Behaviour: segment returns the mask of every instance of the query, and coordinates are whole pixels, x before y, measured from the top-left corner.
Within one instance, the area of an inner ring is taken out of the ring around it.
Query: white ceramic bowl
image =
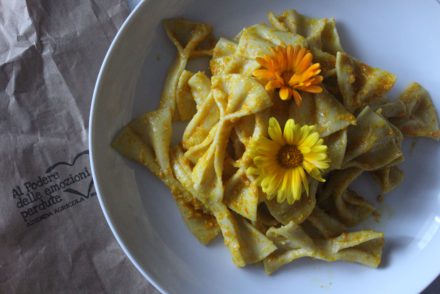
[[[403,166],[406,176],[404,183],[386,198],[379,208],[383,216],[379,223],[372,221],[366,225],[386,233],[383,264],[379,269],[372,269],[358,265],[339,262],[327,263],[309,259],[304,259],[285,267],[272,276],[266,276],[261,267],[255,266],[239,269],[232,264],[229,254],[220,239],[207,247],[200,245],[186,228],[166,187],[144,168],[123,158],[110,147],[111,140],[121,127],[138,115],[157,106],[164,78],[175,51],[165,35],[160,22],[165,18],[180,16],[213,24],[216,35],[232,37],[244,26],[264,21],[268,10],[278,12],[293,7],[306,15],[317,17],[336,17],[344,48],[351,54],[372,65],[389,70],[398,76],[396,93],[412,80],[418,81],[429,90],[440,110],[439,53],[440,4],[435,1],[405,1],[397,0],[379,1],[319,0],[298,1],[238,0],[230,1],[152,0],[142,2],[129,17],[115,39],[105,59],[96,84],[90,119],[90,146],[93,174],[95,185],[104,214],[117,240],[132,262],[145,277],[164,293],[354,293],[416,293],[425,288],[440,272],[439,252],[440,244],[440,183],[439,179],[440,143],[420,139],[412,152],[407,143],[405,150],[407,157]]]

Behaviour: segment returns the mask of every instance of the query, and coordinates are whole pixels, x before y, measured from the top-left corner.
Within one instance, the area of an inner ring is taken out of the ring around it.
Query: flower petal
[[[314,153],[309,153],[305,155],[305,158],[310,161],[322,161],[327,159],[327,154],[323,152],[318,152],[320,153],[312,152]]]
[[[268,131],[270,138],[274,141],[280,144],[285,144],[282,134],[281,128],[276,118],[272,117],[269,120],[269,124]]]
[[[310,171],[309,175],[315,179],[320,182],[325,182],[325,179],[322,178],[320,173],[318,169],[316,168],[315,168]]]
[[[287,62],[289,66],[293,64],[295,55],[294,54],[294,47],[292,45],[288,45],[286,51],[287,58]]]
[[[282,173],[283,172],[276,172],[271,175],[272,176],[265,177],[262,181],[261,186],[263,191],[267,194],[273,196],[271,195],[276,195],[282,183],[283,178]]]
[[[302,137],[302,133],[301,128],[299,125],[295,125],[295,127],[293,131],[292,145],[296,145],[298,148],[299,150],[299,142]]]
[[[303,168],[300,168],[299,171],[300,176],[302,183],[302,184],[304,187],[306,194],[309,195],[309,185],[307,177]]]
[[[309,52],[307,52],[304,57],[303,57],[301,61],[297,66],[297,72],[302,73],[309,67],[313,58],[313,55]]]
[[[300,46],[297,46],[295,52],[296,50],[296,57],[294,63],[295,70],[297,68],[300,63],[306,53],[306,49]]]
[[[265,90],[267,91],[270,91],[281,87],[284,84],[278,80],[273,80],[269,81],[265,86]]]
[[[289,90],[290,89],[286,87],[282,87],[279,92],[279,95],[282,100],[287,100],[289,99],[291,95]]]
[[[298,107],[301,106],[302,102],[302,98],[300,94],[299,95],[298,91],[294,90],[292,91],[293,93],[293,95],[295,103]]]
[[[260,69],[253,71],[253,76],[260,80],[264,81],[268,81],[273,78],[274,74],[271,71],[263,69]]]
[[[266,155],[276,154],[281,146],[279,143],[273,141],[268,138],[264,137],[260,137],[260,138],[252,142],[250,146],[251,146],[249,152],[251,156],[264,155],[268,156]]]
[[[315,132],[312,132],[311,134],[306,137],[304,141],[300,143],[300,146],[307,146],[312,147],[320,138],[319,133]]]
[[[293,119],[288,119],[284,127],[284,131],[283,133],[285,141],[290,145],[295,145],[294,136],[295,138],[295,131],[297,127]]]
[[[307,86],[305,87],[296,87],[299,89],[306,92],[313,93],[321,93],[323,91],[322,87],[318,86]]]
[[[293,204],[293,203],[301,198],[302,190],[302,186],[299,170],[302,167],[298,167],[291,170],[292,174],[292,179],[291,183],[292,183],[291,189],[292,192],[291,197],[288,198],[288,202],[289,204]]]
[[[290,189],[291,179],[291,171],[288,171],[284,173],[282,184],[278,191],[277,196],[277,202],[280,203],[284,202],[288,196],[290,192],[288,189],[289,187]]]
[[[306,160],[304,160],[302,165],[303,165],[304,168],[309,175],[314,168],[314,166]]]
[[[304,145],[300,145],[299,144],[298,149],[303,155],[310,153],[313,150],[308,146]]]
[[[246,174],[254,176],[258,176],[260,173],[258,169],[254,167],[248,167],[246,170]]]
[[[324,157],[323,159],[317,158],[321,155],[318,155],[315,153],[304,154],[304,162],[306,162],[310,163],[313,167],[323,170],[328,168],[329,166],[329,161],[326,154],[324,152]]]
[[[318,144],[320,145],[316,145],[312,147],[311,151],[314,152],[318,153],[319,152],[326,152],[328,148],[326,145],[324,145]]]
[[[302,127],[301,128],[302,134],[301,139],[300,139],[298,144],[299,146],[303,145],[305,140],[309,137],[311,133],[315,131],[315,127],[314,126],[306,125]]]

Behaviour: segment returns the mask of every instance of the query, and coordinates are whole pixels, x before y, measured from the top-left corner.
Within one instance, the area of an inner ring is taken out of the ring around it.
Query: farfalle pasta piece
[[[316,123],[318,126],[318,130],[322,137],[326,137],[334,133],[344,129],[351,125],[356,125],[356,119],[351,113],[347,112],[341,104],[327,91],[322,91],[324,92],[318,94],[314,97],[315,103],[315,109]]]
[[[347,129],[344,129],[324,138],[324,143],[328,148],[327,153],[330,160],[330,168],[327,170],[330,171],[336,169],[341,169],[346,151],[347,145]]]
[[[246,169],[253,165],[252,162],[252,158],[249,154],[249,152],[245,152],[245,148],[249,143],[252,137],[255,138],[259,137],[267,128],[266,120],[264,117],[268,115],[263,114],[262,111],[254,115],[242,117],[234,126],[235,136],[231,136],[231,138],[237,138],[236,144],[240,144],[234,152],[237,160],[234,165],[237,169],[236,171],[225,184],[224,201],[230,209],[255,223],[257,219],[257,208],[261,198],[260,196],[262,192],[256,183],[255,178],[249,178],[246,174]]]
[[[319,195],[318,200],[318,206],[336,218],[345,225],[349,226],[353,226],[368,218],[375,209],[370,203],[353,191],[348,188],[351,183],[362,174],[362,169],[352,168],[348,169],[335,171],[328,176],[328,181],[326,185]]]
[[[253,165],[252,158],[247,147],[250,143],[250,139],[254,139],[267,134],[268,109],[267,109],[252,115],[243,117],[238,120],[234,125],[233,129],[233,133],[231,137],[233,145],[237,145],[236,147],[232,146],[233,154],[232,154],[235,159],[234,165],[238,170],[236,171],[242,173],[246,170]],[[251,182],[255,182],[255,178],[253,177],[247,178],[251,175],[246,175],[245,182],[248,178]]]
[[[339,101],[330,93],[324,90],[323,92],[314,95],[308,94],[303,94],[304,97],[302,105],[298,107],[291,105],[289,115],[297,121],[302,124],[316,125],[318,131],[322,137],[326,137],[334,133],[344,129],[351,125],[356,124],[356,118],[341,105]]]
[[[257,215],[257,208],[259,201],[259,188],[255,182],[250,182],[246,175],[245,170],[240,169],[225,183],[224,194],[224,203],[232,210],[251,221],[256,221]]]
[[[388,166],[375,171],[371,172],[371,174],[376,181],[378,182],[382,192],[385,193],[391,192],[393,190],[403,181],[404,175],[402,170],[398,167],[394,165],[392,166]]]
[[[318,204],[322,203],[327,200],[333,195],[340,195],[348,188],[350,184],[358,178],[363,172],[363,170],[358,168],[349,168],[347,169],[334,171],[327,176],[327,180],[322,190],[319,191],[318,197]]]
[[[164,27],[167,34],[172,43],[174,44],[178,52],[177,58],[169,70],[164,85],[160,101],[160,108],[170,108],[171,112],[174,113],[175,103],[175,97],[178,81],[187,64],[192,52],[196,49],[199,44],[209,37],[212,30],[211,26],[206,24],[193,22],[183,19],[170,19],[164,21]]]
[[[383,101],[384,97],[393,86],[397,78],[392,74],[388,72],[365,64],[342,52],[338,52],[336,56],[336,70],[339,88],[342,95],[344,105],[349,111],[353,112],[370,104],[377,104]]]
[[[184,70],[179,78],[176,90],[176,108],[175,119],[185,121],[189,120],[193,117],[196,112],[196,106],[195,99],[192,93],[188,82],[194,74],[190,71]]]
[[[359,223],[369,217],[375,209],[375,208],[362,197],[358,195],[354,190],[347,189],[340,195],[334,195],[334,204],[338,213],[339,217],[342,221],[342,222],[348,226],[353,226]]]
[[[236,122],[241,118],[246,116],[255,114],[268,108],[273,104],[268,94],[260,84],[255,80],[246,76],[238,74],[230,74],[228,75],[220,75],[212,78],[212,89],[218,92],[217,101],[217,105],[222,105],[220,112],[222,113],[220,120]]]
[[[236,50],[236,54],[245,58],[254,59],[271,53],[271,49],[275,46],[299,45],[305,48],[306,44],[305,39],[300,35],[289,32],[280,31],[265,24],[257,24],[243,29],[239,35],[238,46]]]
[[[220,38],[213,50],[213,55],[210,61],[210,68],[213,75],[228,74],[237,73],[242,74],[247,76],[251,76],[254,71],[260,67],[259,63],[253,58],[249,58],[236,54],[238,44],[232,41],[228,40],[224,38]]]
[[[382,251],[384,243],[384,233],[371,230],[356,231],[358,232],[343,233],[339,236],[328,241],[321,242],[321,246],[326,247],[325,251],[330,252],[328,261],[334,261],[339,260],[359,263],[370,267],[377,268],[380,264],[382,257]]]
[[[184,186],[186,190],[193,194],[195,198],[204,203],[209,207],[210,211],[215,217],[224,238],[225,245],[227,246],[231,253],[233,261],[237,266],[243,266],[247,263],[242,253],[241,244],[240,246],[239,228],[232,213],[221,201],[217,201],[207,198],[205,194],[199,192],[199,190],[195,187],[192,176],[192,168],[190,164],[183,154],[179,147],[174,150],[173,163],[173,172],[180,183]]]
[[[278,203],[276,199],[270,200],[266,200],[265,202],[268,209],[271,214],[276,220],[285,225],[292,221],[297,224],[304,222],[309,216],[312,212],[315,207],[316,203],[316,199],[315,197],[318,185],[317,181],[312,180],[310,184],[310,190],[309,195],[304,195],[297,201],[292,204],[288,204],[287,202]]]
[[[189,87],[194,100],[196,104],[197,109],[199,109],[209,95],[211,88],[211,83],[210,78],[207,77],[205,73],[198,71],[200,72],[198,72],[191,76],[187,83]]]
[[[277,227],[281,225],[271,214],[268,209],[264,202],[263,202],[261,203],[260,203],[257,209],[257,217],[256,221],[252,223],[256,229],[257,229],[264,234],[266,233],[269,228],[273,227]]]
[[[172,115],[169,108],[161,108],[151,112],[147,112],[132,121],[126,128],[128,127],[137,132],[143,141],[148,147],[148,151],[152,150],[152,154],[144,154],[145,158],[154,158],[154,162],[158,164],[162,173],[164,174],[171,175],[169,151],[172,133]],[[159,133],[162,135],[155,135]]]
[[[402,118],[407,116],[407,111],[406,104],[399,99],[396,99],[392,101],[385,100],[384,103],[377,105],[374,106],[375,111],[384,117],[388,119],[395,118]]]
[[[239,138],[244,145],[248,146],[249,142],[251,138],[257,138],[261,136],[266,136],[267,134],[269,115],[269,109],[264,109],[266,110],[261,111],[250,117],[245,117],[241,118],[235,126],[235,129]],[[245,164],[246,162],[250,156],[247,152],[244,158]],[[246,165],[246,164],[242,167],[246,168],[250,166]]]
[[[191,148],[195,148],[199,149],[202,147],[196,146],[203,143],[209,136],[211,141],[214,131],[214,127],[218,122],[220,114],[217,106],[215,102],[214,97],[210,93],[197,112],[190,121],[184,132],[182,139],[182,144],[185,149],[190,150]],[[206,145],[207,143],[203,144]]]
[[[219,123],[218,122],[213,139],[205,153],[196,162],[192,171],[192,177],[194,184],[194,188],[202,195],[207,203],[214,203],[222,201],[224,193],[224,188],[222,179],[223,171],[223,164],[228,140],[227,139],[231,130],[231,125],[224,121]]]
[[[406,113],[403,117],[395,116],[390,118],[391,122],[397,126],[405,135],[410,136],[425,137],[437,140],[440,140],[440,128],[437,113],[428,92],[418,83],[413,83],[409,86],[408,86],[400,96],[399,99],[406,107]]]
[[[238,266],[244,266],[248,264],[257,262],[263,259],[276,249],[273,243],[251,225],[238,216],[233,214],[222,202],[209,203],[209,206],[217,221],[222,232],[225,244],[228,248],[231,254],[233,262]],[[190,164],[186,160],[182,152],[176,149],[176,155],[173,164],[174,172],[179,181],[201,201],[207,201],[206,197],[195,188],[192,181]]]
[[[239,216],[235,215],[221,202],[217,202],[210,206],[215,216],[223,235],[225,245],[229,249],[233,261],[236,266],[242,267],[246,265],[258,262],[262,260],[272,253],[276,248],[272,241],[269,239],[250,224]]]
[[[331,216],[317,206],[316,206],[311,214],[302,225],[303,230],[310,236],[312,237],[328,239],[334,237],[336,237],[343,233],[347,231],[347,227],[342,223],[335,218]]]
[[[160,108],[154,111],[149,112],[142,116],[141,118],[145,120],[147,124],[147,132],[152,146],[158,162],[162,172],[166,174],[170,175],[170,164],[169,153],[172,134],[172,114],[170,108]]]
[[[196,104],[197,111],[190,121],[184,132],[182,139],[182,144],[185,149],[194,149],[189,153],[195,153],[191,155],[187,153],[187,157],[191,158],[191,156],[195,157],[193,162],[206,150],[208,141],[209,143],[212,139],[213,133],[213,128],[219,120],[219,111],[211,94],[211,81],[203,72],[198,72],[191,77],[188,81],[188,85]]]
[[[173,197],[185,223],[194,236],[203,244],[207,244],[217,236],[220,231],[215,219],[207,210],[205,206],[191,195],[174,177],[165,176],[162,172],[153,155],[153,151],[148,143],[148,135],[143,133],[147,126],[142,124],[143,120],[136,120],[121,130],[112,143],[113,148],[128,158],[133,160],[147,167],[150,171],[164,182],[172,192]]]
[[[262,127],[257,125],[263,123],[263,119],[258,119],[260,115],[260,113],[253,116],[249,116],[241,118],[235,125],[234,128],[235,133],[237,137],[243,146],[243,148],[245,148],[251,138],[258,135],[256,131]]]
[[[348,127],[347,140],[347,147],[343,165],[343,168],[356,167],[369,171],[379,169],[392,163],[403,156],[401,148],[402,138],[399,130],[398,130],[383,117],[375,112],[367,105],[357,117],[357,125]]]
[[[249,139],[252,137],[252,128],[249,135],[245,133],[250,129],[245,126],[255,126],[255,116],[248,116],[239,120],[239,121],[234,127],[231,134],[229,145],[229,153],[231,157],[234,161],[233,165],[237,168],[242,167],[242,159],[246,149],[246,145]],[[245,128],[241,128],[242,125]]]
[[[256,81],[243,75],[231,74],[232,75],[214,76],[212,79],[212,89],[211,94],[218,109],[220,117],[216,127],[213,127],[214,133],[212,141],[206,151],[195,164],[192,174],[195,186],[200,192],[217,201],[222,199],[224,189],[222,179],[223,162],[230,133],[233,126],[233,122],[238,120],[242,117],[256,113],[267,108],[272,104],[269,96],[262,86]],[[188,127],[198,127],[191,121]],[[198,119],[197,113],[194,119]]]
[[[336,67],[335,69],[336,61],[336,55],[333,55],[329,53],[323,51],[314,47],[313,46],[311,50],[314,56],[316,61],[320,63],[323,77],[326,79],[328,79],[326,84],[329,85],[328,81],[332,78],[336,77]]]
[[[267,274],[271,274],[284,265],[303,257],[311,257],[318,258],[320,255],[312,238],[305,233],[302,229],[301,226],[296,224],[293,221],[285,225],[278,228],[273,227],[266,231],[266,236],[274,242],[278,249],[263,261],[264,269]]]
[[[205,138],[201,136],[204,135],[199,132],[195,136],[190,139],[195,140],[202,140],[201,142],[196,145],[195,145],[188,149],[185,153],[185,157],[189,160],[194,164],[196,164],[199,160],[203,154],[205,154],[210,146],[211,143],[214,139],[215,134],[217,130],[218,125],[216,123],[209,132],[208,134],[205,134]]]
[[[292,9],[284,11],[280,16],[276,16],[272,13],[269,13],[268,19],[272,25],[279,30],[286,31],[303,36],[307,41],[310,47],[317,48],[334,55],[339,51],[343,51],[338,33],[336,28],[336,24],[334,18],[311,18],[298,13],[296,10]]]
[[[229,210],[223,203],[224,190],[223,175],[223,167],[228,139],[235,122],[246,116],[255,114],[271,106],[271,99],[260,84],[256,81],[243,75],[231,74],[231,75],[213,76],[210,97],[204,103],[211,103],[211,107],[217,107],[218,111],[218,120],[209,132],[212,136],[212,141],[207,144],[207,148],[204,154],[199,157],[191,172],[192,189],[198,195],[197,198],[208,206],[216,218],[225,239],[225,243],[233,256],[234,263],[239,266],[243,266],[250,261],[240,252],[240,239],[237,225],[232,214]],[[196,128],[204,121],[197,115],[205,109],[203,105],[188,126],[188,128]]]
[[[268,238],[254,227],[254,226],[244,219],[238,216],[237,215],[236,220],[240,234],[240,244],[242,249],[242,253],[246,264],[251,264],[259,262],[263,260],[273,252],[277,249],[274,243]]]
[[[376,267],[381,263],[382,249],[384,242],[384,237],[383,233],[367,230],[349,233],[343,233],[337,237],[329,239],[313,239],[305,233],[301,226],[292,222],[279,228],[271,228],[267,231],[266,235],[280,248],[263,261],[266,273],[270,274],[286,264],[303,257],[309,257],[330,262],[341,260],[363,264],[372,267]]]
[[[171,19],[167,19],[163,21],[164,28],[167,35],[170,40],[175,46],[178,51],[179,55],[183,55],[188,59],[193,51],[206,39],[208,38],[212,31],[212,27],[205,23],[194,22],[186,19],[180,18],[175,18]]]
[[[176,92],[179,80],[185,68],[191,53],[203,40],[209,36],[211,29],[209,25],[187,21],[182,19],[164,20],[165,31],[178,50],[178,56],[168,72],[164,85],[160,101],[160,105],[158,109],[143,115],[141,119],[146,122],[149,137],[157,159],[162,172],[171,176],[170,172],[169,151],[172,133],[172,119],[176,116],[175,112],[176,104]]]
[[[160,172],[160,168],[150,141],[150,137],[148,129],[149,127],[145,112],[144,114],[135,119],[119,131],[119,132],[112,141],[112,147],[120,153],[128,158],[137,162],[147,167],[155,174]]]

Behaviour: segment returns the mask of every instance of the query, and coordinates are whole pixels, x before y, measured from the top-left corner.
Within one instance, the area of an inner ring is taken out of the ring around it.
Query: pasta
[[[397,79],[393,74],[361,62],[343,50],[334,19],[316,19],[304,16],[292,9],[278,15],[268,13],[269,23],[247,26],[232,41],[222,37],[212,46],[212,29],[209,25],[181,19],[171,19],[164,22],[165,31],[177,50],[177,58],[168,71],[158,109],[148,112],[133,120],[116,135],[112,145],[121,154],[145,166],[168,186],[187,227],[201,243],[207,244],[221,234],[235,264],[240,267],[261,261],[268,275],[299,258],[306,257],[328,261],[344,260],[376,268],[381,262],[384,234],[371,230],[357,230],[353,228],[375,212],[375,207],[351,187],[353,181],[366,172],[376,179],[383,194],[392,191],[403,179],[403,172],[397,165],[405,159],[401,147],[404,136],[424,137],[439,140],[440,131],[436,110],[427,91],[417,83],[411,84],[395,101],[386,97]],[[192,72],[186,67],[190,59],[209,55],[209,72]],[[172,145],[171,139],[175,120],[188,123],[178,145]]]

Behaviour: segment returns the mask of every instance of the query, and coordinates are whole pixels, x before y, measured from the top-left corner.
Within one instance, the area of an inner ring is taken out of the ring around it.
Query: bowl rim
[[[102,196],[101,190],[94,161],[95,155],[94,143],[95,131],[94,127],[95,115],[95,109],[102,90],[104,77],[111,62],[115,54],[115,49],[124,40],[123,36],[129,31],[131,27],[142,15],[142,10],[151,0],[140,0],[125,20],[113,39],[106,53],[96,79],[95,86],[93,92],[89,118],[88,144],[90,155],[90,161],[91,173],[94,180],[94,186],[101,210],[110,229],[117,242],[130,261],[146,280],[162,293],[166,294],[168,293],[147,271],[142,268],[133,256],[132,252],[126,246],[124,241],[120,237],[119,231],[115,226],[111,217],[108,212],[107,206]]]

